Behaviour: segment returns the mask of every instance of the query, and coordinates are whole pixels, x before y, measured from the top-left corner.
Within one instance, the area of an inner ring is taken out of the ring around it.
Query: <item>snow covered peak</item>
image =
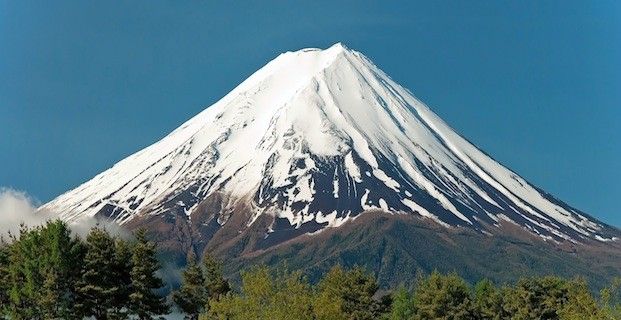
[[[191,217],[209,197],[217,193],[227,196],[228,204],[220,211],[227,212],[239,201],[251,202],[256,211],[249,213],[248,225],[261,215],[272,215],[275,220],[270,232],[282,227],[281,220],[298,229],[315,231],[325,227],[337,227],[364,212],[375,209],[398,214],[416,214],[446,226],[463,226],[486,232],[499,231],[506,223],[515,224],[545,239],[579,241],[585,238],[608,240],[613,237],[603,225],[535,188],[516,174],[493,160],[464,139],[408,91],[393,81],[362,54],[337,43],[326,50],[306,49],[282,54],[254,73],[223,98],[188,121],[160,141],[128,157],[89,181],[46,204],[46,208],[60,212],[63,218],[71,220],[84,216],[102,215],[123,223],[147,215],[174,214]],[[218,223],[225,224],[228,218],[220,218]]]
[[[295,51],[288,51],[286,54],[292,53],[297,55],[301,55],[307,53],[314,53],[315,55],[319,54],[320,55],[336,57],[338,54],[347,52],[348,53],[353,53],[357,51],[352,50],[345,45],[341,42],[338,42],[325,49],[317,48],[305,48]]]
[[[329,48],[328,47],[327,51],[331,50],[340,51],[351,51],[348,47],[341,42],[337,42]]]

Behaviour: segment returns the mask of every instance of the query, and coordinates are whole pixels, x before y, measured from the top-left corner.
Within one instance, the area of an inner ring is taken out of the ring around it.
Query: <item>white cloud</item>
[[[24,224],[28,226],[36,226],[42,224],[51,217],[50,213],[41,211],[37,212],[36,202],[24,192],[18,191],[8,188],[0,188],[0,235],[5,236],[10,232],[14,234],[19,232],[20,224]]]
[[[21,224],[32,227],[44,224],[47,220],[58,218],[58,214],[51,212],[42,210],[38,210],[39,203],[24,192],[15,190],[10,188],[0,187],[0,237],[6,237],[9,233],[18,234]],[[84,217],[84,218],[71,222],[69,226],[75,234],[85,237],[92,227],[99,226],[114,234],[125,237],[129,234],[123,229],[118,224],[106,221],[102,221],[92,217]]]

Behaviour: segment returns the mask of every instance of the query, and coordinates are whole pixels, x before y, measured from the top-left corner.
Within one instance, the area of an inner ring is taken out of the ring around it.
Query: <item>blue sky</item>
[[[304,5],[290,1],[260,1],[218,5],[205,1],[0,1],[0,185],[23,190],[43,202],[75,186],[158,139],[218,99],[280,52],[308,47],[327,47],[339,40],[368,56],[381,68],[433,108],[449,124],[496,159],[534,183],[572,205],[614,225],[621,226],[618,202],[621,190],[621,1],[429,1],[425,3],[373,1],[309,1]]]

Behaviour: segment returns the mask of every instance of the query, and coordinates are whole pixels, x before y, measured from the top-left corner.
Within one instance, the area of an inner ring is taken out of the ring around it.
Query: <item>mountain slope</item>
[[[162,232],[161,242],[179,238],[184,251],[197,244],[214,248],[216,242],[227,248],[238,235],[253,229],[252,246],[238,244],[240,255],[256,250],[266,250],[299,237],[318,237],[329,228],[339,228],[364,214],[384,213],[414,215],[417,222],[432,223],[446,230],[464,229],[485,236],[504,235],[514,229],[555,245],[591,243],[616,246],[621,232],[550,196],[491,158],[458,134],[407,90],[393,81],[361,53],[337,44],[325,50],[307,49],[282,54],[255,73],[219,101],[185,123],[158,142],[130,156],[73,190],[44,205],[45,209],[59,212],[62,218],[71,221],[87,216],[105,217],[130,227],[146,225]]]
[[[88,182],[54,200],[44,207],[61,212],[68,221],[84,215],[106,214],[122,224],[148,211],[151,215],[178,209],[190,214],[200,201],[215,191],[225,192],[235,197],[253,197],[256,207],[253,219],[271,209],[295,227],[312,222],[322,225],[337,226],[365,210],[377,208],[392,212],[414,212],[443,224],[471,226],[480,230],[482,222],[496,226],[501,219],[514,222],[548,239],[578,239],[586,237],[608,240],[613,238],[600,223],[542,193],[517,175],[499,164],[457,134],[422,103],[393,81],[361,54],[338,44],[326,50],[307,49],[283,54],[258,71],[229,94],[157,143],[125,159]]]
[[[217,233],[207,250],[222,257],[231,278],[239,277],[238,271],[248,265],[265,264],[273,266],[283,266],[292,270],[302,270],[313,280],[317,280],[331,267],[338,264],[350,267],[358,265],[374,271],[383,287],[394,288],[402,284],[410,284],[415,281],[417,272],[430,272],[436,269],[445,273],[455,271],[472,283],[487,277],[497,283],[513,282],[520,277],[554,274],[570,278],[578,275],[588,280],[594,289],[609,285],[611,279],[621,274],[621,251],[618,244],[607,243],[603,244],[558,245],[551,242],[544,242],[537,236],[528,236],[508,226],[508,233],[490,236],[465,228],[448,229],[413,215],[391,215],[375,211],[339,228],[328,229],[318,235],[304,235],[266,249],[261,244],[262,239],[252,239],[259,235],[250,231],[237,236],[236,241],[219,243]]]

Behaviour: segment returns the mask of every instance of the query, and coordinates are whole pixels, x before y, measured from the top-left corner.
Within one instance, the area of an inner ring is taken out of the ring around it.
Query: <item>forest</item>
[[[485,279],[470,285],[456,273],[444,274],[437,272],[425,274],[412,269],[412,284],[389,289],[380,288],[374,274],[362,268],[334,266],[317,282],[311,283],[303,272],[264,266],[254,266],[240,272],[240,280],[225,279],[220,261],[208,254],[202,257],[188,255],[188,263],[181,275],[181,285],[173,290],[166,290],[156,244],[149,240],[146,230],[138,230],[130,237],[116,235],[101,227],[93,227],[84,238],[73,234],[68,225],[61,221],[50,221],[36,228],[23,226],[18,234],[11,234],[0,241],[0,317],[4,319],[158,319],[171,313],[180,314],[186,319],[344,319],[355,320],[378,319],[491,319],[516,319],[606,320],[621,319],[621,279],[616,279],[599,292],[594,292],[587,282],[580,278],[569,279],[553,276],[519,278],[515,283],[497,284]]]

